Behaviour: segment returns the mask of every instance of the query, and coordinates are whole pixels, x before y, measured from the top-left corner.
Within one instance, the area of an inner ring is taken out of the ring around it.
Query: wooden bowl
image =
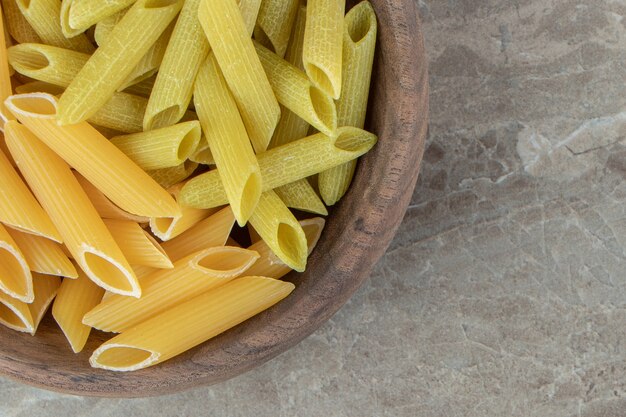
[[[326,228],[304,274],[292,274],[286,278],[297,286],[290,296],[269,310],[182,355],[155,367],[128,373],[116,373],[90,368],[88,359],[94,349],[107,338],[106,334],[94,332],[84,351],[77,355],[72,353],[63,335],[49,315],[41,324],[36,336],[18,333],[0,326],[0,373],[16,380],[50,390],[82,395],[117,397],[137,397],[170,393],[195,386],[220,382],[254,368],[290,348],[316,330],[340,308],[369,275],[373,266],[384,253],[403,217],[417,179],[427,128],[428,101],[427,64],[414,0],[371,0],[379,20],[379,36],[373,77],[367,128],[379,135],[379,143],[360,163],[351,190],[329,216]]]

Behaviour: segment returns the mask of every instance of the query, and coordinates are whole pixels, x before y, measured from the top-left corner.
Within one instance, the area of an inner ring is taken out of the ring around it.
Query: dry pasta
[[[98,188],[117,205],[131,213],[151,217],[160,217],[175,216],[180,213],[180,209],[172,197],[118,149],[86,122],[64,127],[59,126],[55,119],[57,112],[55,98],[49,95],[35,93],[11,96],[6,102],[7,106],[19,120],[37,135],[49,147]]]
[[[103,296],[104,290],[91,281],[79,268],[79,274],[77,279],[73,280],[64,279],[59,289],[52,308],[52,314],[68,341],[74,353],[81,352],[86,343],[91,330],[90,327],[82,323],[82,319],[85,314],[99,303]]]
[[[6,19],[5,21],[5,25],[11,37],[19,43],[39,43],[42,41],[25,18],[17,5],[16,0],[2,0],[2,8]]]
[[[200,68],[196,81],[194,93],[194,101],[206,138],[219,171],[221,181],[224,187],[230,205],[239,224],[244,225],[252,214],[261,195],[262,181],[259,165],[244,125],[237,107],[215,58],[212,52]],[[217,113],[214,109],[221,109]]]
[[[77,272],[72,263],[64,253],[61,244],[45,238],[11,229],[6,230],[11,236],[21,251],[31,271],[47,275],[53,275],[72,278],[77,278]]]
[[[328,215],[326,208],[313,188],[310,184],[307,179],[301,179],[294,182],[278,187],[274,190],[284,203],[288,207],[302,211],[322,215]]]
[[[214,290],[210,291],[179,305],[136,326],[106,342],[96,349],[90,359],[91,365],[98,368],[119,371],[128,371],[140,369],[160,363],[177,355],[213,337],[270,307],[291,293],[294,288],[294,284],[263,277],[244,277],[235,280]]]
[[[198,12],[199,19],[227,83],[238,105],[243,120],[256,153],[264,151],[267,147],[280,116],[280,109],[266,75],[260,63],[242,17],[235,2],[231,0],[201,0]]]
[[[342,76],[342,40],[345,6],[345,0],[308,0],[307,5],[306,24],[303,49],[303,61],[306,72],[313,83],[333,98],[337,100],[340,96]]]
[[[207,291],[222,285],[241,275],[255,262],[259,255],[253,251],[234,247],[223,246],[206,249],[193,254],[176,262],[173,269],[158,271],[141,279],[143,293],[141,299],[134,299],[117,295],[110,296],[106,301],[98,305],[84,316],[83,322],[91,326],[105,331],[122,332],[166,310]]]
[[[256,40],[260,42],[266,47],[273,50],[278,56],[284,57],[290,37],[292,28],[300,2],[299,0],[264,0],[261,4],[254,33]]]
[[[58,229],[66,246],[80,266],[94,282],[108,290],[137,297],[141,292],[137,280],[122,253],[66,163],[49,149],[26,128],[13,120],[6,124],[7,143],[29,185]],[[41,171],[40,166],[46,166],[46,171]],[[76,213],[70,217],[67,213]]]
[[[31,303],[34,296],[32,282],[32,276],[25,258],[20,249],[7,230],[0,223],[0,295],[6,294],[10,297],[25,303]]]
[[[361,156],[374,146],[377,139],[375,135],[360,129],[348,127],[338,128],[338,137],[335,141],[320,133],[316,134],[267,151],[257,155],[263,181],[263,190],[267,191],[312,175]],[[206,208],[214,207],[227,203],[227,198],[217,170],[213,170],[198,176],[188,181],[181,191],[180,202],[191,207]]]
[[[114,239],[124,254],[129,264],[147,266],[155,268],[172,268],[172,263],[162,247],[151,235],[140,227],[137,223],[127,220],[121,220],[103,219],[104,223]]]
[[[375,48],[377,29],[376,17],[370,2],[363,1],[349,11],[345,18],[343,41],[342,93],[340,98],[337,102],[337,119],[339,126],[347,126],[364,127]],[[333,205],[345,194],[351,182],[356,166],[356,161],[351,161],[326,171],[321,172],[318,179],[320,193],[326,205]]]

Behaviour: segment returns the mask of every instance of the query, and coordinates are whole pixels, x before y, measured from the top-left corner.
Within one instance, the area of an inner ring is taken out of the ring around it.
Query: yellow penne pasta
[[[326,216],[328,213],[323,203],[307,179],[300,179],[300,180],[278,187],[274,190],[287,207],[302,211]]]
[[[201,0],[198,11],[199,19],[221,69],[240,111],[249,136],[256,153],[264,151],[267,147],[280,116],[280,109],[268,80],[256,54],[248,31],[235,2],[231,0]]]
[[[64,279],[59,289],[52,308],[52,314],[68,341],[74,353],[81,352],[89,336],[91,329],[92,328],[82,323],[83,316],[100,302],[105,291],[90,280],[84,272],[80,271],[77,279],[73,280]]]
[[[337,130],[338,138],[334,140],[320,133],[287,144],[257,155],[263,181],[263,190],[267,191],[312,175],[361,156],[374,146],[377,140],[375,135],[356,128],[344,127]],[[184,205],[200,208],[208,208],[226,204],[227,198],[217,170],[213,170],[195,177],[186,183],[181,192],[180,201]]]
[[[245,274],[263,276],[279,279],[293,270],[276,257],[268,245],[263,240],[259,240],[247,248],[259,253],[259,258],[251,268]],[[307,249],[309,255],[316,246],[325,225],[325,219],[318,217],[299,221],[305,234],[307,241]]]
[[[167,28],[150,48],[131,72],[118,88],[117,91],[121,91],[126,89],[131,86],[151,77],[156,74],[159,69],[171,36],[173,28],[173,22]]]
[[[12,329],[34,335],[42,319],[55,296],[61,283],[61,278],[54,276],[47,276],[34,273],[33,280],[34,300],[28,304],[13,298],[8,297],[0,292],[0,324],[3,324]]]
[[[138,0],[129,10],[111,32],[104,43],[98,48],[68,87],[59,101],[57,118],[60,125],[69,125],[78,123],[89,118],[110,99],[113,94],[122,84],[150,48],[166,29],[182,7],[182,0]]]
[[[105,1],[97,0],[62,0],[60,19],[64,33],[67,37],[71,37],[83,32],[100,21],[124,9],[136,1],[134,0],[109,0]]]
[[[2,0],[2,8],[4,13],[6,26],[9,33],[18,43],[27,43],[31,42],[40,44],[41,40],[25,18],[17,5],[16,0]]]
[[[66,38],[62,31],[60,18],[61,12],[61,3],[57,0],[16,0],[17,5],[25,18],[43,42],[47,44],[87,53],[91,53],[94,49],[93,45],[89,41],[84,35],[78,35],[70,39]]]
[[[63,88],[58,86],[41,81],[33,81],[15,87],[14,89],[16,94],[23,94],[39,92],[55,95],[61,94],[64,90]]]
[[[337,125],[337,115],[334,101],[325,92],[314,86],[303,72],[266,48],[255,42],[255,48],[279,103],[302,118],[319,131],[329,136],[334,136]]]
[[[188,160],[182,164],[174,167],[147,171],[148,174],[159,184],[166,189],[185,180],[190,177],[197,168],[199,164]],[[167,215],[162,217],[168,217]]]
[[[303,55],[303,61],[306,72],[312,82],[332,98],[336,99],[340,98],[342,75],[342,39],[345,9],[345,0],[308,0],[307,5],[306,26],[304,38]]]
[[[301,138],[306,137],[310,125],[304,120],[291,111],[282,107],[281,116],[269,146],[269,148],[277,147]],[[304,35],[306,22],[306,6],[300,6],[297,12],[292,34],[287,49],[285,56],[285,60],[300,70],[304,71],[304,67],[302,61],[302,55]]]
[[[352,126],[363,128],[365,121],[377,33],[377,23],[375,13],[369,1],[363,1],[349,11],[345,18],[343,40],[342,94],[337,103],[338,126]],[[333,205],[346,193],[352,180],[356,165],[356,161],[352,161],[320,173],[318,178],[320,194],[327,205]]]
[[[278,56],[283,57],[285,54],[291,33],[292,28],[300,2],[299,0],[264,0],[261,5],[254,34],[256,39],[266,47],[273,50]]]
[[[205,292],[225,284],[244,273],[256,260],[259,256],[256,252],[234,247],[223,246],[206,249],[184,258],[176,262],[173,269],[158,271],[142,279],[142,299],[134,299],[117,295],[111,296],[86,314],[83,319],[84,323],[101,330],[112,332],[122,332],[164,311]]]
[[[19,73],[28,77],[62,87],[67,87],[71,81],[85,64],[89,58],[88,54],[54,46],[42,44],[28,43],[24,43],[13,46],[8,49],[8,59],[10,64]]]
[[[189,158],[190,161],[206,165],[215,165],[215,160],[209,147],[206,137],[202,136],[199,144],[196,150]]]
[[[193,85],[200,65],[206,57],[209,51],[209,44],[198,20],[198,7],[200,0],[186,0],[178,18],[164,57],[151,94],[146,111],[143,125],[145,130],[168,126],[178,122],[183,116],[189,105],[193,91]]]
[[[10,160],[6,157],[4,153],[0,153],[0,222],[4,223],[9,226],[22,231],[61,242],[61,236],[49,217],[44,211],[14,168]]]
[[[135,215],[121,209],[112,202],[98,189],[80,174],[75,172],[75,176],[101,218],[105,219],[122,220],[128,220],[142,224],[146,224],[149,222],[149,218]]]
[[[152,217],[173,217],[180,214],[180,209],[172,197],[124,154],[86,122],[62,127],[56,123],[56,99],[49,94],[28,94],[11,96],[6,102],[7,108],[55,152],[99,189],[118,206],[134,214]]]
[[[256,209],[250,219],[250,223],[271,249],[278,258],[293,269],[300,272],[304,271],[306,265],[307,255],[307,247],[306,238],[301,226],[290,211],[280,199],[275,192],[271,190],[263,193]]]
[[[106,342],[94,351],[90,359],[91,366],[118,371],[128,371],[145,368],[167,360],[213,337],[270,307],[291,293],[294,288],[294,284],[262,277],[244,277],[232,281],[225,285],[194,298],[144,322]]]
[[[172,239],[188,230],[204,219],[219,211],[213,208],[209,209],[200,209],[187,207],[181,205],[181,215],[173,218],[150,218],[150,229],[154,235],[163,241],[167,241]],[[169,188],[169,193],[177,200],[183,184],[182,183]]]
[[[0,223],[0,296],[4,293],[11,297],[26,303],[32,302],[34,296],[33,291],[32,276],[25,258],[18,246],[6,229]]]
[[[2,14],[2,10],[0,8],[0,100],[2,101],[0,104],[0,130],[6,120],[15,119],[12,115],[5,107],[3,103],[6,98],[12,94],[11,79],[11,74],[7,56],[7,50],[5,47],[7,39],[5,36],[5,27],[4,18]]]
[[[77,272],[72,263],[67,257],[64,252],[61,244],[45,238],[25,233],[16,230],[6,229],[20,249],[31,271],[47,275],[53,275],[72,278],[77,278]]]
[[[126,133],[134,133],[142,131],[142,122],[147,104],[146,98],[123,92],[115,92],[111,98],[93,115],[87,120],[91,123]]]
[[[235,220],[231,209],[227,206],[216,213],[198,223],[193,227],[175,238],[163,243],[162,246],[170,258],[171,262],[175,262],[198,251],[217,246],[223,246],[227,240],[233,226]]]
[[[253,33],[254,28],[258,17],[262,2],[262,0],[238,0],[240,10],[242,18],[248,34],[251,36]]]
[[[121,251],[66,163],[38,139],[25,127],[14,121],[6,123],[7,144],[28,184],[56,226],[73,257],[92,280],[104,288],[117,293],[139,297],[141,292],[136,277]],[[46,167],[45,171],[41,170],[42,165]]]
[[[177,166],[185,162],[196,149],[200,141],[201,133],[200,123],[196,121],[190,121],[159,129],[122,136],[113,137],[110,141],[132,160],[144,170],[152,170]]]
[[[153,89],[156,78],[156,75],[154,75],[136,84],[130,86],[124,90],[124,92],[147,98],[149,97]]]
[[[104,43],[106,39],[110,34],[115,26],[125,15],[129,8],[125,8],[98,21],[95,27],[94,34],[94,38],[97,45],[100,46]]]
[[[194,89],[194,101],[197,113],[200,119],[206,138],[219,171],[219,175],[235,217],[240,225],[244,225],[252,213],[261,195],[262,180],[258,163],[236,104],[214,56],[212,52],[199,70]]]
[[[129,263],[133,265],[141,265],[156,268],[172,268],[172,263],[160,244],[147,232],[141,228],[138,224],[132,221],[122,220],[103,219],[104,223],[121,250]]]

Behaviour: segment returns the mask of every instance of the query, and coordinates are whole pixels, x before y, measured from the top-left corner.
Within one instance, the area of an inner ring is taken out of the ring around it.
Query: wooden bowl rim
[[[303,275],[293,275],[286,278],[298,284],[293,294],[271,309],[214,339],[182,355],[156,367],[130,373],[114,373],[93,369],[81,373],[72,368],[78,361],[85,362],[92,350],[56,365],[43,360],[36,362],[20,354],[19,346],[22,339],[27,343],[29,335],[17,335],[0,328],[0,335],[20,341],[12,341],[0,349],[0,375],[44,389],[78,395],[112,397],[140,397],[172,393],[196,386],[216,383],[248,371],[287,350],[315,331],[339,309],[365,280],[390,243],[404,215],[417,179],[427,131],[428,99],[427,64],[419,20],[413,0],[392,1],[371,0],[379,19],[380,25],[374,79],[378,68],[384,67],[385,85],[374,85],[375,92],[388,100],[370,103],[375,116],[369,127],[380,136],[379,145],[360,162],[353,188],[328,218],[327,228],[309,262],[311,267]],[[357,189],[364,192],[362,196],[355,195]]]

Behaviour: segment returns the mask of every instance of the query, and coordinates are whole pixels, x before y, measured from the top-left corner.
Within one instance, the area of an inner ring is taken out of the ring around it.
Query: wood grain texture
[[[22,382],[51,390],[82,395],[114,397],[138,397],[171,393],[195,386],[220,382],[254,368],[290,348],[312,333],[333,315],[368,277],[373,266],[385,251],[402,219],[415,185],[423,152],[428,120],[428,87],[427,66],[420,27],[413,0],[390,1],[371,0],[379,20],[379,41],[375,60],[370,103],[366,128],[376,133],[380,139],[378,145],[360,161],[351,189],[330,214],[325,231],[310,259],[307,271],[302,274],[289,274],[286,279],[297,284],[294,292],[279,304],[237,327],[186,353],[156,367],[130,373],[115,373],[89,368],[88,359],[94,349],[108,337],[95,331],[82,353],[75,355],[67,347],[63,336],[49,316],[44,319],[35,338],[0,328],[0,373]]]

